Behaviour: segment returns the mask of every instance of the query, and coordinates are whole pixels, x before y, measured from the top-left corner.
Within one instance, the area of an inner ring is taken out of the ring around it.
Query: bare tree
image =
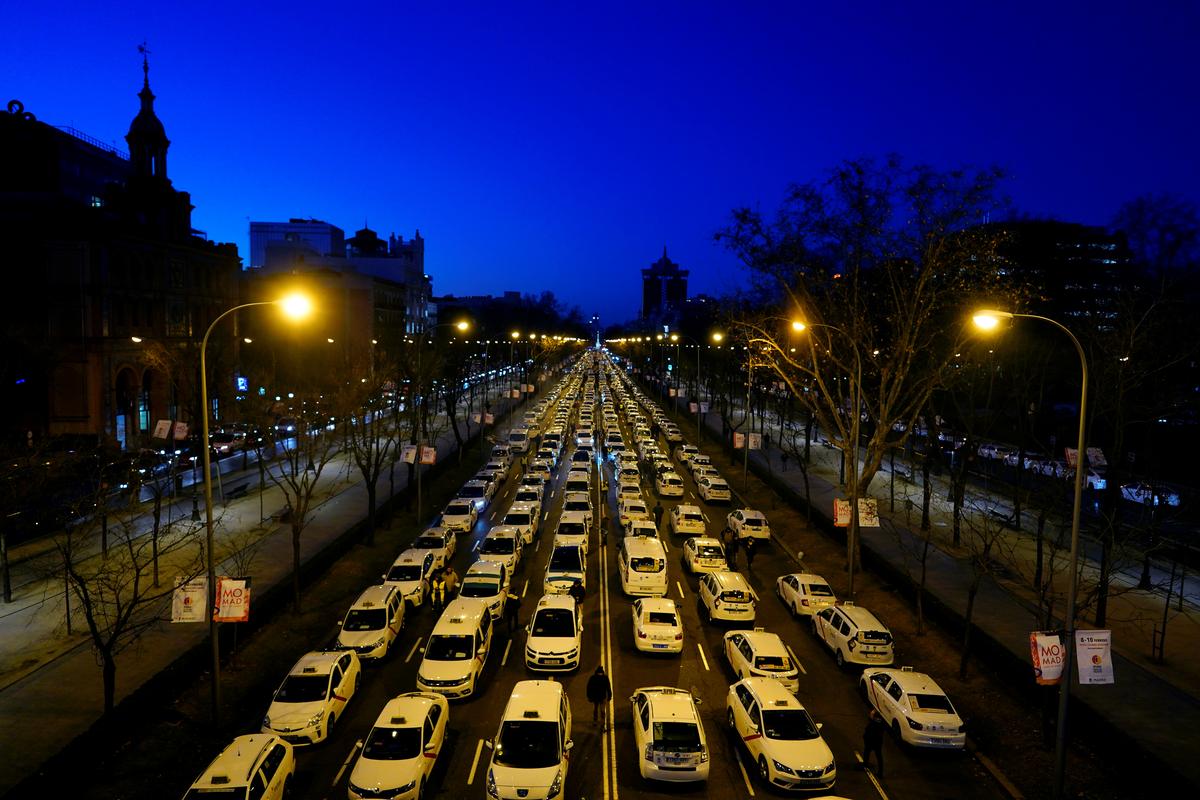
[[[338,398],[338,405],[342,412],[345,447],[362,477],[367,494],[367,527],[365,538],[367,546],[373,545],[375,536],[378,482],[385,465],[393,463],[391,457],[398,445],[396,434],[397,430],[388,411],[388,400],[384,395],[385,380],[375,378],[376,370],[371,369],[367,378],[357,381],[350,380]],[[379,369],[380,378],[389,373]]]

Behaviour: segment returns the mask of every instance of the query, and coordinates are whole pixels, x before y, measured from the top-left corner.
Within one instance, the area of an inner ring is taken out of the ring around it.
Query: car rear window
[[[631,569],[636,572],[643,573],[656,573],[662,571],[664,564],[663,559],[648,557],[635,557],[630,560]]]
[[[674,626],[678,625],[676,614],[669,612],[652,612],[648,612],[647,621],[650,624],[658,624]]]
[[[727,602],[733,602],[740,603],[749,602],[750,598],[749,594],[747,592],[739,590],[726,590],[720,595],[720,599]]]
[[[949,700],[945,695],[931,694],[910,694],[909,699],[912,710],[916,712],[953,714],[954,710]]]
[[[807,584],[807,594],[814,596],[825,596],[832,597],[833,593],[830,587],[826,584]]]

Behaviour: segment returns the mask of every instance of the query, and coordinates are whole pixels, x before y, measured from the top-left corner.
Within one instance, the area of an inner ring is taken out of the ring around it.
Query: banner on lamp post
[[[698,413],[699,409],[699,404],[693,401],[689,403],[689,413]]]
[[[858,498],[858,505],[859,527],[870,527],[875,528],[880,527],[877,500],[874,498]]]
[[[233,578],[223,577],[218,579],[217,605],[214,610],[215,620],[219,622],[248,622],[251,589],[249,578]]]
[[[510,393],[510,397],[514,399],[519,399],[521,396],[521,390],[517,388],[513,388]]]
[[[153,438],[168,439],[171,431],[171,421],[164,419],[156,421],[153,433]]]
[[[1076,655],[1079,683],[1083,685],[1111,684],[1115,682],[1111,652],[1111,630],[1075,630]]]
[[[734,449],[743,449],[745,445],[745,434],[738,432],[733,432],[733,445]]]
[[[431,465],[436,463],[436,457],[437,453],[436,448],[429,446],[422,446],[420,454],[420,463],[424,465]]]
[[[413,444],[407,444],[402,446],[401,451],[401,460],[406,463],[413,464],[416,462],[417,446]]]
[[[201,577],[186,581],[178,575],[175,579],[175,587],[172,598],[172,612],[171,623],[178,623],[205,622],[207,618],[205,612],[207,601],[207,578]]]
[[[489,425],[494,423],[494,415],[491,413],[485,413],[483,419],[485,424]]]
[[[1036,683],[1040,685],[1057,685],[1061,680],[1065,654],[1060,635],[1054,632],[1036,631],[1030,633],[1030,644],[1032,664]]]
[[[709,409],[709,402],[700,402],[700,413],[704,414],[708,413]]]
[[[174,434],[173,438],[176,440],[183,440],[188,438],[189,434],[189,425],[185,422],[176,422],[174,425]]]
[[[672,387],[668,389],[669,393],[669,397],[673,398],[677,396],[677,389],[673,387]]]
[[[836,527],[849,527],[851,520],[851,506],[848,499],[838,498],[834,500],[834,523]]]
[[[482,416],[480,413],[474,413],[471,417],[471,421],[476,424],[478,424],[481,422]]]
[[[1088,461],[1092,467],[1100,467],[1107,466],[1107,461],[1101,448],[1097,447],[1088,447],[1086,450]]]
[[[1076,448],[1064,447],[1064,453],[1065,459],[1069,468],[1073,470],[1076,466],[1078,459],[1078,452]]]
[[[748,436],[749,449],[756,450],[761,449],[762,441],[762,435],[759,433],[749,433]]]

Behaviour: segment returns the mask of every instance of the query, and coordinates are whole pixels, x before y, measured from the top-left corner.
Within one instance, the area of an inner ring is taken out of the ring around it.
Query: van
[[[875,666],[890,666],[894,661],[893,638],[886,626],[868,610],[850,603],[843,603],[836,606],[827,607],[817,612],[813,617],[814,633],[833,653],[838,666],[842,667],[847,663]]]
[[[195,800],[211,797],[243,797],[247,795],[265,800],[281,800],[288,795],[296,767],[292,745],[277,736],[266,734],[251,734],[236,737],[208,766],[187,792],[184,800]]]
[[[657,537],[639,536],[630,536],[622,539],[619,545],[617,563],[622,589],[629,596],[662,596],[668,592],[668,583],[666,567],[666,554],[662,543]]]
[[[499,461],[505,469],[511,464],[512,458],[512,451],[508,444],[501,443],[493,446],[489,461]]]
[[[508,439],[508,444],[512,453],[517,454],[523,454],[527,452],[529,447],[529,433],[527,427],[521,426],[515,428],[510,431]]]
[[[754,622],[758,598],[742,574],[734,571],[716,571],[704,574],[699,583],[699,602],[701,618],[706,621],[745,622]]]
[[[544,798],[548,800],[560,800],[564,797],[570,759],[572,718],[568,699],[562,683],[549,680],[527,680],[517,682],[503,712],[496,736],[483,742],[493,752],[487,772],[485,792],[488,798]]]
[[[482,600],[459,597],[450,602],[435,625],[426,645],[422,650],[423,656],[416,678],[416,684],[419,691],[442,694],[449,699],[464,698],[474,694],[478,680],[486,663],[492,639],[492,619],[488,604]]]

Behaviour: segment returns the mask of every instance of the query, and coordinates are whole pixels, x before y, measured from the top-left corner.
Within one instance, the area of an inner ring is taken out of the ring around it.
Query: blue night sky
[[[737,287],[743,272],[712,237],[736,205],[775,209],[789,182],[816,179],[841,159],[890,153],[943,166],[998,164],[1011,173],[1007,190],[1020,212],[1104,225],[1124,200],[1162,190],[1200,200],[1195,43],[1200,40],[1200,6],[1193,2],[887,3],[446,3],[172,2],[153,3],[8,3],[5,8],[0,63],[5,92],[43,121],[72,126],[119,146],[138,107],[141,67],[136,45],[148,40],[156,108],[172,141],[168,166],[176,187],[192,192],[195,226],[248,254],[248,221],[315,216],[354,232],[365,220],[382,234],[424,235],[435,293],[553,292],[610,324],[636,315],[640,301],[640,269],[668,251],[692,275],[690,292],[718,293]]]

